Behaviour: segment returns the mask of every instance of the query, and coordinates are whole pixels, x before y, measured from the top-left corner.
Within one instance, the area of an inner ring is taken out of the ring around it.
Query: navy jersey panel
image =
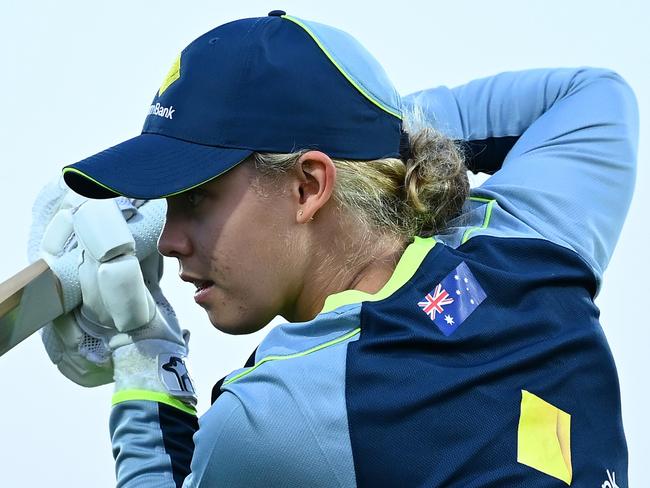
[[[190,465],[194,450],[192,438],[195,433],[198,429],[198,422],[196,416],[190,415],[166,404],[160,403],[158,405],[160,423],[165,450],[169,455],[171,461],[172,473],[174,481],[177,487],[181,487],[183,482],[190,472]]]
[[[619,390],[615,366],[598,321],[599,312],[592,300],[596,278],[584,261],[571,251],[541,239],[510,239],[479,235],[457,249],[439,244],[432,250],[409,283],[387,300],[362,304],[360,340],[348,345],[346,391],[352,448],[358,486],[558,486],[562,481],[517,462],[517,440],[522,390],[530,391],[571,415],[570,433],[574,486],[599,486],[606,468],[615,471],[619,480],[626,480],[627,457],[620,410]],[[448,338],[416,304],[462,262],[466,263],[486,294],[485,299]]]

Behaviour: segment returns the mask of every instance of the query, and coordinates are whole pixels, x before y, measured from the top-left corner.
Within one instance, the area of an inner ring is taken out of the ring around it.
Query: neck
[[[331,248],[338,249],[336,245],[322,250],[325,254],[318,253],[321,257],[316,256],[318,263],[312,267],[315,271],[306,282],[294,307],[295,313],[291,321],[307,321],[312,319],[322,310],[326,297],[347,290],[357,290],[371,294],[378,292],[388,281],[392,275],[405,247],[405,243],[397,239],[386,239],[382,243],[374,245],[374,252],[370,251],[364,242],[352,248],[348,244],[338,248],[352,251],[347,253],[333,252]]]

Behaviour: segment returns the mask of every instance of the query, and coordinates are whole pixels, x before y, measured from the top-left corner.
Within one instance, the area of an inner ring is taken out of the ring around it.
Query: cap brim
[[[201,145],[162,135],[145,133],[76,163],[63,168],[64,179],[67,185],[75,192],[90,198],[110,198],[122,195],[132,198],[143,199],[151,199],[167,197],[200,185],[224,173],[251,155],[253,151],[245,149],[238,149]]]

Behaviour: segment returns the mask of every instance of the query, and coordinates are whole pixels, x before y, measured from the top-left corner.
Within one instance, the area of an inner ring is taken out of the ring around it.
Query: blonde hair
[[[333,193],[333,197],[341,210],[366,226],[369,231],[383,235],[391,235],[406,241],[414,236],[431,236],[442,232],[449,221],[458,215],[469,191],[469,184],[462,150],[458,144],[432,128],[424,126],[420,113],[411,114],[410,126],[415,127],[409,137],[409,150],[405,151],[408,155],[405,161],[398,158],[385,158],[369,161],[332,159],[337,171],[337,178]],[[297,161],[307,150],[286,154],[260,153],[253,154],[256,167],[263,175],[281,175],[291,170]]]

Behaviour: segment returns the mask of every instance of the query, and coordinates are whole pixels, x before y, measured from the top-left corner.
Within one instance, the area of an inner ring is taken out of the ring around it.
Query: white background
[[[451,86],[502,71],[539,67],[590,65],[613,68],[622,74],[636,91],[642,117],[637,189],[629,216],[597,301],[602,311],[602,322],[619,368],[625,424],[630,453],[630,485],[647,486],[649,475],[650,430],[647,422],[649,357],[646,279],[650,270],[643,212],[649,207],[648,148],[649,133],[647,123],[650,92],[650,9],[644,0],[615,2],[589,0],[412,2],[284,1],[209,2],[205,1],[23,2],[3,0],[0,6],[0,184],[1,238],[0,280],[4,280],[27,264],[25,253],[32,201],[41,186],[56,175],[61,167],[140,133],[148,106],[178,52],[195,37],[224,22],[243,17],[262,16],[274,9],[340,27],[357,37],[385,67],[401,93],[442,84]],[[113,465],[107,427],[111,386],[88,390],[68,382],[49,362],[36,335],[0,359],[0,486],[98,487],[114,485]],[[200,412],[208,408],[210,387],[216,380],[241,365],[266,332],[244,337],[229,337],[215,331],[192,299],[192,287],[177,280],[175,262],[169,261],[163,285],[184,326],[192,330],[192,368],[201,393]]]

